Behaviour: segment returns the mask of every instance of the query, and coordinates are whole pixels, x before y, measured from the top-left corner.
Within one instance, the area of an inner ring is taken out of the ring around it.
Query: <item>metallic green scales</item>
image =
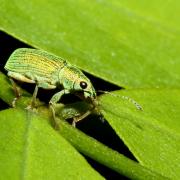
[[[25,48],[20,48],[15,51],[10,57],[6,63],[5,68],[8,72],[8,76],[9,76],[13,84],[14,90],[18,98],[20,93],[18,91],[13,80],[14,79],[24,82],[29,83],[35,83],[36,85],[33,95],[32,101],[31,103],[31,107],[34,107],[37,94],[39,88],[48,89],[52,89],[59,88],[60,91],[53,95],[49,102],[50,107],[52,111],[55,120],[55,113],[54,106],[61,98],[65,94],[73,93],[82,99],[92,104],[92,109],[88,111],[84,114],[78,118],[74,118],[73,125],[78,121],[82,119],[91,113],[93,109],[97,106],[97,99],[95,90],[92,84],[88,78],[76,67],[72,65],[65,60],[49,53],[41,50]]]
[[[54,77],[52,73],[56,73],[66,65],[66,61],[56,56],[50,54],[44,51],[34,49],[22,48],[21,49],[17,49],[10,57],[7,62],[5,66],[5,69],[9,71],[20,73],[26,77],[32,79],[32,80],[36,80],[34,76],[34,78],[32,77],[33,75],[43,77],[49,79],[49,82]]]

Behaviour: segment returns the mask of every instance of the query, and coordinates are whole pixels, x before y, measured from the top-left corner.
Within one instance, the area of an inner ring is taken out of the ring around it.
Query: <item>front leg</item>
[[[57,104],[57,103],[61,98],[64,94],[68,94],[71,92],[69,90],[65,89],[61,91],[53,95],[53,96],[49,102],[50,108],[52,112],[53,118],[55,122],[55,126],[57,126],[57,123],[55,115],[55,111],[53,106],[56,104]]]
[[[48,84],[50,83],[44,82],[38,82],[35,87],[32,98],[31,103],[27,108],[28,109],[32,109],[36,107],[36,101],[38,90],[39,88],[48,89],[54,89],[57,87],[53,85]]]

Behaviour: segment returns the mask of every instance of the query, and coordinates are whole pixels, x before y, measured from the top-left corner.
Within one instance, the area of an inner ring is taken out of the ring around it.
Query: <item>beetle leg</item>
[[[53,95],[49,103],[53,105],[54,104],[55,104],[61,99],[62,95],[67,94],[71,93],[70,92],[69,90],[65,89]]]
[[[32,109],[36,107],[36,99],[38,91],[38,85],[36,85],[34,90],[33,94],[30,105],[27,106],[26,109]]]
[[[32,100],[31,101],[31,105],[27,108],[32,108],[36,106],[36,99],[38,91],[39,86],[40,87],[44,89],[54,89],[57,87],[53,85],[49,85],[48,83],[38,83],[38,85],[36,84],[33,94]]]
[[[11,83],[13,87],[14,92],[17,98],[19,98],[21,95],[19,90],[15,82],[12,78],[9,78]]]
[[[32,108],[35,107],[36,103],[36,99],[38,91],[38,85],[36,85],[34,90],[33,95],[31,102],[31,106]]]
[[[9,78],[9,79],[13,87],[14,92],[16,97],[13,99],[12,103],[12,107],[15,107],[16,102],[19,98],[21,95],[21,94],[14,80],[10,77]]]
[[[16,97],[13,99],[12,103],[12,107],[15,107],[16,102],[21,95],[19,90],[18,89],[17,85],[16,84],[13,79],[19,80],[19,81],[31,83],[35,83],[34,81],[27,78],[19,73],[9,71],[7,75],[8,75],[10,80],[13,87],[14,92],[15,92]]]
[[[82,120],[88,116],[92,113],[92,110],[89,110],[85,112],[85,113],[78,117],[74,117],[73,119],[72,126],[75,127],[76,127],[76,123]]]
[[[50,101],[49,102],[50,108],[52,112],[53,118],[55,122],[55,127],[57,127],[57,123],[58,124],[56,120],[55,111],[53,106],[56,104],[57,104],[57,103],[61,98],[64,94],[69,94],[70,92],[70,91],[66,89],[64,90],[63,90],[53,95]]]

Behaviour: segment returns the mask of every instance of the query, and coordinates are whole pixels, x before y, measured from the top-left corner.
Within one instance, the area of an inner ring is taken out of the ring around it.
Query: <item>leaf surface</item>
[[[179,87],[180,81],[179,73],[180,67],[179,58],[180,36],[178,14],[180,5],[178,1],[165,2],[161,0],[144,3],[132,3],[130,0],[121,2],[117,0],[109,1],[88,1],[80,0],[76,1],[68,0],[34,1],[15,0],[10,3],[4,0],[0,0],[0,28],[10,34],[34,47],[46,50],[60,56],[68,59],[72,64],[76,65],[86,71],[104,79],[110,82],[126,88],[162,87],[166,86],[171,87]],[[163,3],[163,8],[155,8],[162,6]]]
[[[121,101],[120,97],[114,97],[110,95],[102,96],[101,99],[101,104],[105,118],[110,124],[113,128],[119,137],[123,139],[123,140],[130,150],[141,164],[153,170],[158,172],[167,177],[174,179],[180,179],[180,120],[180,111],[179,113],[180,105],[180,91],[177,89],[150,89],[148,90],[137,90],[121,91],[114,93],[119,96],[128,96],[132,98],[137,100],[143,107],[143,111],[138,110],[130,103],[123,100]]]
[[[0,112],[0,124],[1,122],[0,131],[0,166],[1,176],[4,179],[86,179],[87,177],[91,179],[103,179],[86,161],[66,140],[55,131],[51,127],[48,123],[41,118],[39,118],[29,111],[25,112],[19,109],[8,109]]]

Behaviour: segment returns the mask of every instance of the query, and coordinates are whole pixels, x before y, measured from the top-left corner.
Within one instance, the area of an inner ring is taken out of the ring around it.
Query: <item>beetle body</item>
[[[58,88],[62,90],[56,94],[50,99],[50,104],[56,104],[60,99],[63,94],[73,93],[79,96],[86,101],[92,103],[95,107],[96,103],[96,93],[94,88],[92,84],[88,78],[77,68],[69,63],[65,60],[49,53],[41,50],[25,48],[22,48],[15,50],[9,58],[5,66],[5,68],[8,72],[9,77],[17,80],[29,83],[35,83],[36,87],[33,95],[34,99],[33,102],[36,98],[38,88],[49,89],[53,89]]]

